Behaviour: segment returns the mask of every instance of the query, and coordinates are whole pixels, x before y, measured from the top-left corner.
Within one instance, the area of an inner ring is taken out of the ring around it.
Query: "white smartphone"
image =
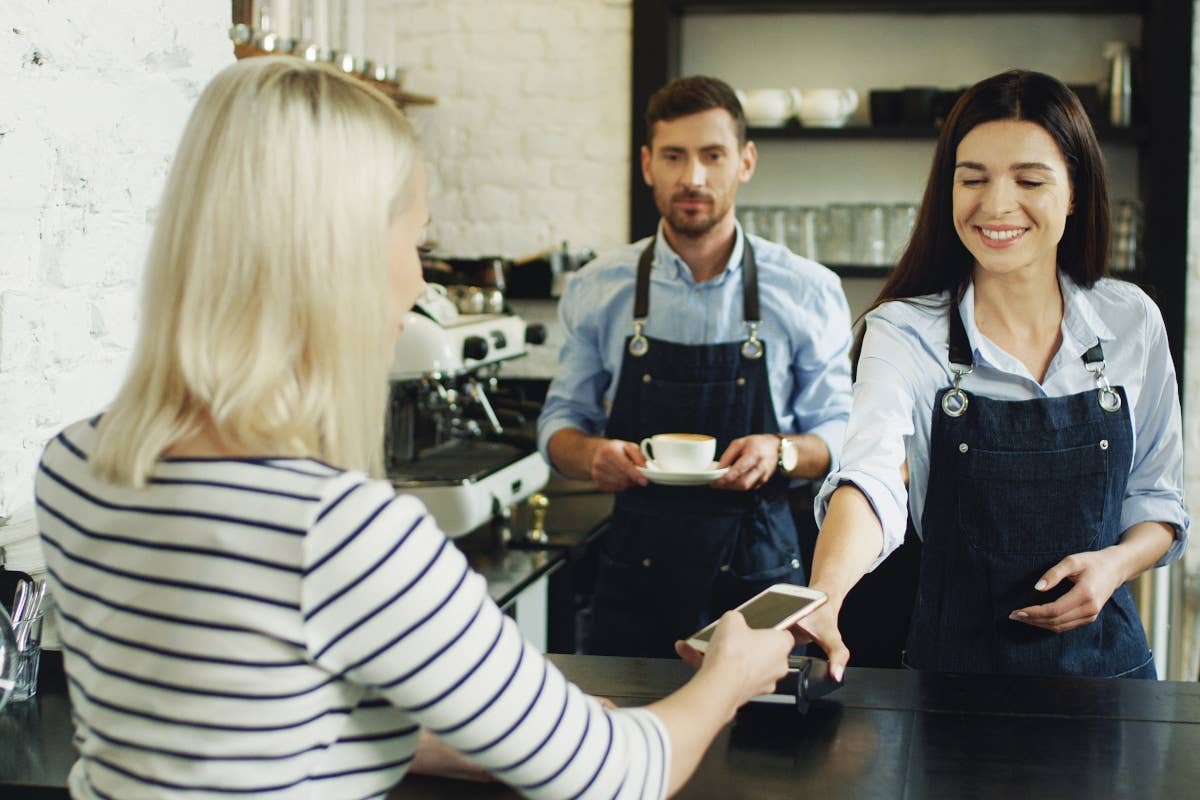
[[[735,609],[742,613],[749,627],[755,629],[786,628],[821,606],[828,599],[822,591],[792,584],[777,584],[769,587]],[[689,637],[687,643],[699,651],[704,652],[717,625],[715,621]]]

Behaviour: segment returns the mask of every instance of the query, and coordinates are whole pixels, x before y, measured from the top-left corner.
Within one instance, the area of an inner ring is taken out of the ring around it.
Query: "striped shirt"
[[[307,459],[165,458],[158,463],[146,488],[138,490],[102,482],[92,475],[86,461],[95,441],[95,419],[74,424],[48,443],[36,479],[37,511],[53,594],[61,613],[61,637],[80,757],[69,776],[73,798],[363,798],[383,796],[401,779],[412,760],[421,725],[530,798],[635,798],[664,796],[669,748],[666,729],[651,712],[635,709],[605,711],[522,639],[514,624],[489,598],[485,581],[445,537],[417,499],[396,495],[389,484]]]

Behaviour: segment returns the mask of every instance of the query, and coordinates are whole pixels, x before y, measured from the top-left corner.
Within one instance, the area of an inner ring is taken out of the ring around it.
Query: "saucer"
[[[653,483],[679,486],[702,485],[710,483],[723,475],[728,471],[729,467],[717,468],[719,462],[713,461],[708,469],[696,471],[673,471],[660,468],[652,461],[645,467],[636,468]]]

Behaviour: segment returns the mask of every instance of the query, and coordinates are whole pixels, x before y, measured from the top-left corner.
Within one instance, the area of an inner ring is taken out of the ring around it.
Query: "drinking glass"
[[[885,248],[885,221],[884,206],[877,204],[865,203],[855,205],[854,210],[852,254],[853,263],[874,266],[879,266],[887,263]]]
[[[815,260],[818,258],[818,248],[820,213],[820,208],[809,206],[798,206],[787,209],[785,230],[786,234],[786,243],[789,249],[802,257]]]
[[[886,251],[887,263],[896,264],[909,243],[916,220],[917,214],[917,206],[913,204],[894,204],[887,207],[886,232]]]
[[[852,243],[854,212],[854,206],[850,204],[832,204],[825,207],[818,249],[820,260],[823,264],[843,265],[853,263]]]
[[[11,703],[27,700],[34,696],[37,691],[40,662],[43,615],[39,613],[37,616],[19,621],[12,626],[16,642],[15,667],[13,674],[13,685],[10,697]]]

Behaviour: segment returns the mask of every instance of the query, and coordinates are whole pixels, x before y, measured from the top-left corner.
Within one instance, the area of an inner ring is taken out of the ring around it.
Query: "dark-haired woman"
[[[850,657],[836,625],[841,601],[854,584],[902,542],[909,514],[923,542],[919,585],[904,660],[912,668],[937,671],[1154,678],[1153,658],[1125,581],[1181,556],[1189,522],[1183,505],[1181,423],[1175,376],[1160,312],[1134,284],[1104,278],[1109,232],[1109,203],[1103,163],[1093,131],[1076,97],[1058,80],[1035,72],[1011,71],[984,80],[963,94],[940,136],[913,239],[866,319],[859,343],[854,403],[841,463],[829,476],[818,498],[819,535],[810,585],[828,593],[831,602],[801,624],[826,651],[838,676]]]

